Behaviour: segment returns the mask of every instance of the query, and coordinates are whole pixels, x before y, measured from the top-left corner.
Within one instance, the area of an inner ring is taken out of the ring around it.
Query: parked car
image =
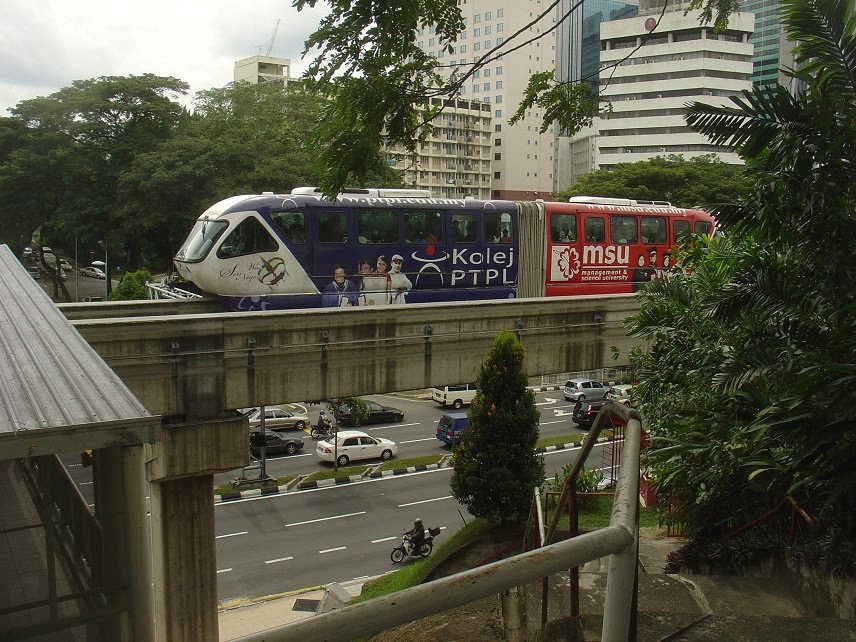
[[[475,397],[477,389],[475,384],[460,384],[456,385],[449,385],[442,387],[432,389],[432,400],[444,407],[450,405],[456,410],[460,409],[463,405],[469,405]]]
[[[604,399],[591,401],[586,400],[580,401],[575,404],[572,415],[572,419],[580,428],[587,429],[591,427],[595,420],[599,411],[610,400]],[[622,421],[615,416],[609,425],[614,426],[624,425]]]
[[[318,442],[316,449],[316,454],[321,460],[330,462],[337,461],[339,466],[345,466],[349,461],[367,459],[377,459],[388,460],[397,454],[398,448],[397,444],[390,440],[371,436],[364,432],[352,430],[345,430]]]
[[[69,261],[63,258],[64,259],[60,259],[59,264],[60,262],[60,268],[65,271],[71,271],[74,269],[73,268]]]
[[[94,278],[105,279],[105,273],[99,268],[92,266],[88,266],[81,269],[80,272],[81,275]]]
[[[309,417],[297,407],[289,405],[287,406],[266,406],[264,416],[265,424],[265,428],[276,431],[283,430],[302,430],[309,425]],[[259,427],[261,424],[261,409],[257,407],[246,409],[244,413],[251,428]]]
[[[607,389],[603,384],[595,380],[579,379],[567,380],[564,390],[564,398],[567,400],[576,401],[588,399],[604,399]]]
[[[29,274],[35,279],[40,279],[41,277],[41,271],[39,267],[37,266],[31,266],[27,268]]]
[[[22,255],[24,258],[28,258],[33,256],[33,251],[31,247],[26,245],[23,249]]]
[[[287,436],[272,430],[265,430],[265,450],[266,456],[271,454],[284,453],[288,455],[292,455],[300,451],[304,445],[304,441],[298,437]],[[256,445],[261,435],[261,431],[253,431],[250,435],[250,452],[253,457],[260,458],[261,451],[260,447]]]
[[[362,422],[354,422],[352,419],[350,409],[343,406],[339,407],[336,412],[336,418],[340,425],[355,425],[389,422],[401,422],[404,418],[404,413],[400,409],[384,406],[371,400],[364,400],[367,406],[369,413],[369,418]]]
[[[606,398],[608,399],[617,401],[629,407],[632,405],[631,396],[631,392],[634,386],[627,384],[623,384],[619,385],[613,386],[607,390]]]

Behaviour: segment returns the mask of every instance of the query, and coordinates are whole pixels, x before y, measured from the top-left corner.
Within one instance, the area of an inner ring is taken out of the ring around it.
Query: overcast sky
[[[226,85],[233,80],[234,61],[266,51],[278,19],[281,19],[271,55],[292,59],[292,75],[298,75],[306,68],[300,57],[306,37],[316,28],[326,4],[320,2],[314,10],[295,11],[290,0],[253,0],[249,2],[217,0],[52,0],[0,0],[0,116],[9,116],[7,109],[26,99],[48,95],[78,80],[107,76],[140,75],[146,73],[176,77],[190,85],[189,97],[198,91]]]

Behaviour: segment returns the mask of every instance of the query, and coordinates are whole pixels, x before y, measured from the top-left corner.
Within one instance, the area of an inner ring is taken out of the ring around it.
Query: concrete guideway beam
[[[496,333],[503,329],[517,331],[527,351],[525,368],[532,375],[626,365],[630,350],[643,342],[627,337],[623,319],[639,310],[635,296],[614,295],[598,297],[544,298],[372,308],[303,310],[287,312],[236,313],[74,321],[75,326],[151,412],[166,416],[217,417],[229,409],[297,400],[380,393],[472,380]],[[618,351],[619,359],[613,359],[613,347]]]

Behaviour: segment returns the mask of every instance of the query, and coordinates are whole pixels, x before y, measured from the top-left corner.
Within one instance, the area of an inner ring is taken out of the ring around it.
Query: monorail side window
[[[470,214],[452,214],[452,240],[457,243],[462,242],[466,243],[471,242],[475,242],[477,237],[476,226],[476,219],[474,215]]]
[[[605,241],[605,223],[603,218],[599,217],[586,217],[585,222],[585,242],[601,243]]]
[[[247,254],[276,251],[279,247],[276,241],[258,219],[249,217],[236,226],[234,230],[227,235],[217,252],[218,258],[230,258]]]
[[[487,241],[491,243],[511,243],[513,240],[513,231],[511,217],[509,213],[493,212],[486,212],[484,215],[484,230]]]
[[[633,216],[610,216],[610,231],[612,242],[616,244],[634,244],[638,242],[637,218]]]
[[[318,225],[318,238],[321,243],[344,243],[347,239],[347,224],[346,217],[344,212],[320,212],[317,217]]]
[[[361,244],[385,244],[398,242],[399,238],[396,213],[392,211],[378,210],[366,210],[358,213],[358,239]]]
[[[647,244],[651,243],[656,244],[662,244],[667,243],[667,230],[665,218],[659,217],[643,217],[641,223],[642,242]]]
[[[284,238],[293,244],[302,244],[306,242],[306,237],[304,216],[304,212],[271,212],[270,217],[278,227]]]
[[[406,243],[422,244],[427,243],[436,243],[442,241],[442,214],[438,212],[415,211],[403,213],[404,221],[404,239]]]
[[[551,218],[551,229],[552,239],[554,243],[571,243],[576,242],[576,214],[553,214]]]
[[[694,225],[694,232],[697,234],[710,234],[712,229],[712,224],[708,221],[696,221]]]
[[[673,234],[675,242],[680,242],[687,239],[690,233],[690,225],[689,221],[682,219],[677,219],[673,221]]]

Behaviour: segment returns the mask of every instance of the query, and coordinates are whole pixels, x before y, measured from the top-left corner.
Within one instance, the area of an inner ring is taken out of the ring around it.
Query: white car
[[[105,279],[105,273],[99,268],[92,266],[88,266],[81,269],[80,272],[81,275],[90,277],[94,278]]]
[[[397,454],[398,447],[396,443],[390,440],[371,436],[364,432],[352,430],[338,431],[335,437],[335,445],[332,437],[318,442],[316,449],[316,454],[320,459],[330,462],[336,461],[339,466],[345,466],[349,461],[365,459],[377,459],[388,460]]]
[[[624,405],[628,406],[632,406],[631,393],[633,386],[628,384],[622,384],[610,387],[608,390],[606,396],[607,399],[618,401]]]
[[[302,430],[309,425],[309,417],[297,406],[286,405],[282,406],[265,406],[264,420],[266,429],[276,431],[293,429]],[[249,428],[258,428],[261,423],[261,412],[259,407],[244,410],[243,414],[248,417]]]

